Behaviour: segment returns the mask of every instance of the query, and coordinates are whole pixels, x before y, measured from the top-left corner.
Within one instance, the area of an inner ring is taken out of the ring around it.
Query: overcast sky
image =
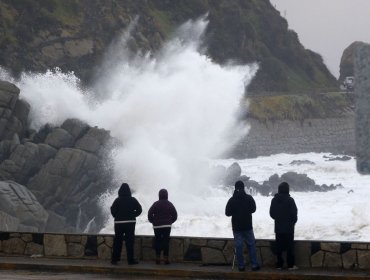
[[[281,15],[287,19],[290,29],[294,30],[298,35],[301,42],[305,47],[314,51],[322,55],[325,63],[334,76],[339,77],[339,66],[341,57],[344,49],[355,41],[362,41],[370,44],[370,0],[270,0],[271,3],[280,11]]]

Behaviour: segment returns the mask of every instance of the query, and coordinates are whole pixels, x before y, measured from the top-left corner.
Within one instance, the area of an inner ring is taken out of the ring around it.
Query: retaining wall
[[[254,119],[247,119],[250,129],[248,135],[237,144],[233,149],[232,155],[237,158],[264,156],[280,153],[290,153],[321,152],[326,152],[346,154],[355,154],[355,117],[353,111],[339,118],[313,119],[309,119],[301,121],[291,121],[287,120],[271,122],[271,121],[264,123]]]
[[[34,257],[88,258],[106,260],[110,260],[113,241],[113,235],[56,234],[48,233],[30,233],[0,232],[0,255],[24,255]],[[299,267],[353,269],[353,268],[370,269],[370,243],[360,242],[303,241],[296,241],[295,247],[296,263]],[[188,262],[200,264],[230,265],[233,259],[234,245],[233,239],[221,238],[172,237],[170,243],[170,258],[172,262]],[[155,259],[155,255],[153,247],[153,236],[137,236],[135,242],[135,257],[142,261],[151,261]],[[257,252],[260,263],[265,267],[274,267],[276,260],[274,253],[274,242],[270,240],[257,240]],[[125,246],[123,245],[122,260],[126,260]]]

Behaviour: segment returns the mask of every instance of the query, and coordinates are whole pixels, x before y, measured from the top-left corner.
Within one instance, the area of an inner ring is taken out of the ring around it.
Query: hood
[[[161,189],[159,192],[159,199],[162,200],[167,200],[168,198],[168,193],[166,189]]]
[[[240,188],[236,189],[235,190],[233,194],[233,197],[238,198],[245,196],[246,196],[246,193],[243,187],[243,189],[238,189]]]
[[[129,185],[127,183],[123,183],[120,188],[118,192],[119,197],[124,197],[131,196],[131,191]]]

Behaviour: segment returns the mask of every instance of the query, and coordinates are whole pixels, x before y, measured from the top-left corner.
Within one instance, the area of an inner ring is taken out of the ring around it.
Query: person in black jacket
[[[160,254],[163,249],[164,263],[169,265],[169,246],[171,227],[173,223],[177,220],[177,213],[176,209],[172,203],[168,199],[168,193],[166,189],[161,189],[159,192],[159,200],[155,202],[150,208],[148,212],[148,219],[153,225],[155,238],[156,264],[160,264]]]
[[[227,203],[225,211],[226,216],[232,216],[232,226],[235,244],[236,255],[238,262],[239,271],[245,271],[245,266],[243,252],[243,243],[246,242],[248,250],[253,271],[256,271],[260,269],[257,259],[256,248],[256,243],[252,223],[252,215],[256,210],[256,205],[254,200],[252,196],[246,193],[244,189],[244,183],[241,181],[237,181],[235,184],[235,190],[233,195]]]
[[[294,199],[290,196],[289,191],[289,184],[283,181],[278,187],[278,193],[274,197],[271,202],[270,211],[270,215],[273,220],[274,218],[275,224],[276,250],[277,256],[277,262],[276,266],[278,269],[282,269],[284,262],[282,257],[282,253],[285,249],[287,252],[287,265],[289,270],[298,269],[295,265],[294,250],[294,228],[297,221],[297,208]]]
[[[131,196],[131,191],[129,186],[127,183],[123,183],[120,188],[118,192],[118,198],[116,198],[111,207],[111,213],[114,218],[114,226],[115,234],[113,244],[113,249],[111,261],[112,265],[117,265],[118,261],[120,261],[123,240],[123,236],[124,236],[127,254],[127,260],[129,265],[133,265],[139,263],[134,258],[134,247],[135,233],[136,217],[140,215],[142,211],[142,208],[140,204],[135,198]]]

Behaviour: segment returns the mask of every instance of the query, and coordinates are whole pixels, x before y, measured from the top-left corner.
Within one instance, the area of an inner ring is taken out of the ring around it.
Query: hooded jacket
[[[154,228],[167,227],[171,227],[172,223],[174,223],[177,219],[177,213],[176,209],[173,204],[169,201],[168,200],[168,193],[166,189],[161,189],[159,192],[159,200],[154,203],[150,208],[148,212],[148,220],[152,223]]]
[[[252,222],[252,215],[256,210],[256,205],[254,200],[252,196],[246,193],[243,185],[243,188],[236,188],[233,195],[227,203],[225,211],[225,216],[231,216],[232,226],[233,231],[242,231],[249,230],[253,229]]]
[[[128,184],[123,183],[120,188],[118,192],[118,198],[116,198],[111,207],[111,213],[114,218],[115,223],[130,222],[136,222],[136,217],[140,215],[142,211],[142,208],[139,202],[135,198],[131,196],[131,191]]]
[[[294,233],[294,226],[298,219],[297,215],[298,211],[294,200],[289,193],[289,189],[279,187],[279,193],[275,194],[275,195],[271,202],[270,211],[270,216],[274,219],[275,223],[275,233]]]

